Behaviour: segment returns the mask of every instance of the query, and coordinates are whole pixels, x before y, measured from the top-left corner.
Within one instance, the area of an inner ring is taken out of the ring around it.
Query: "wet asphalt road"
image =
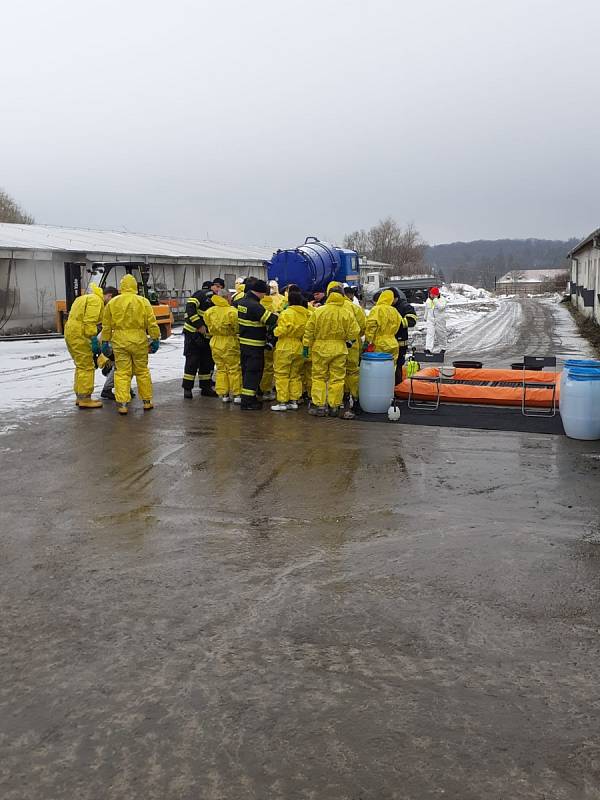
[[[184,403],[175,384],[161,385],[154,413],[118,418],[110,408],[42,419],[2,437],[1,580],[0,796],[5,800],[153,800],[311,798],[318,800],[600,798],[599,602],[600,574],[600,443],[578,443],[560,437],[315,420],[304,415],[246,414],[211,400]]]

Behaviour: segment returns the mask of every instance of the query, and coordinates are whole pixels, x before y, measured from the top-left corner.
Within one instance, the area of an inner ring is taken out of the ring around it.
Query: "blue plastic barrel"
[[[562,405],[564,401],[563,395],[565,382],[568,373],[600,369],[600,360],[584,359],[568,359],[564,364],[560,379],[560,404]]]
[[[392,355],[387,353],[365,352],[362,357],[360,363],[359,394],[360,404],[363,411],[369,413],[386,413],[391,405],[394,396],[395,374],[395,367]]]
[[[590,368],[586,371],[582,369],[568,370],[561,387],[560,412],[566,435],[571,438],[585,440],[600,440],[600,369]]]
[[[269,280],[276,280],[281,288],[291,283],[297,284],[303,291],[310,292],[326,289],[328,283],[336,278],[341,268],[341,260],[337,249],[331,244],[320,241],[314,237],[307,237],[305,243],[298,248],[285,250],[278,250],[273,256],[268,269]]]

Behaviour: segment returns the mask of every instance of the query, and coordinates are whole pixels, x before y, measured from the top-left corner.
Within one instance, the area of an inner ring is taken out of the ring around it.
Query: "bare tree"
[[[406,275],[417,270],[422,271],[426,269],[424,262],[424,256],[427,245],[422,239],[414,224],[410,223],[404,229],[389,216],[367,231],[363,229],[349,234],[344,239],[344,246],[353,249],[370,259],[392,265],[387,271],[389,274]]]
[[[34,218],[22,210],[18,204],[4,191],[0,189],[0,222],[11,223],[30,224],[34,224]]]

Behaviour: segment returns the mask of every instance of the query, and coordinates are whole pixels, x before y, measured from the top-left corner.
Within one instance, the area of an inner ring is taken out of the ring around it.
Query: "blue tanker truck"
[[[356,251],[337,247],[312,236],[306,238],[304,244],[294,249],[277,250],[268,264],[268,276],[270,280],[276,280],[281,288],[293,282],[298,285],[304,292],[325,291],[328,283],[335,280],[358,286],[359,280],[359,266],[358,255]]]

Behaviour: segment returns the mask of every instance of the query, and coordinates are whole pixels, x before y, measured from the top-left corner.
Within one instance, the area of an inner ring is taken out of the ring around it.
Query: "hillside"
[[[580,240],[573,238],[566,241],[538,239],[513,239],[483,240],[435,245],[427,247],[425,258],[427,264],[442,274],[446,281],[464,282],[490,289],[494,287],[494,280],[512,269],[543,268],[567,268],[566,253]]]

